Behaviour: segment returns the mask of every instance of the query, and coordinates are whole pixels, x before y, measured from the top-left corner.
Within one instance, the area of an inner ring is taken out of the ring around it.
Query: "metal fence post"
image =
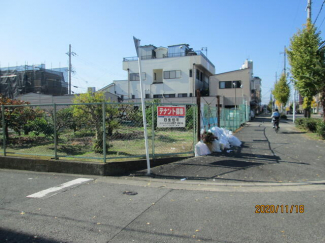
[[[196,118],[197,120],[196,112],[196,108],[193,104],[192,106],[193,110],[193,150],[195,153],[195,148],[196,142],[199,142],[197,141],[196,140]]]
[[[56,109],[56,105],[54,102],[53,107],[54,108],[53,115],[53,121],[54,119],[53,123],[55,124],[53,124],[54,128],[53,126],[54,132],[54,159],[56,160],[58,159],[57,152],[57,142],[58,144],[57,137],[57,124]]]
[[[155,111],[154,106],[154,101],[152,104],[152,158],[154,161],[155,147],[155,122],[154,109]]]
[[[5,132],[6,128],[4,113],[4,106],[2,103],[1,107],[2,121],[2,125],[3,141],[3,151],[5,157],[6,155],[6,136]]]
[[[105,125],[106,121],[106,116],[105,101],[103,101],[102,104],[102,109],[103,125],[103,162],[106,163],[106,123]]]

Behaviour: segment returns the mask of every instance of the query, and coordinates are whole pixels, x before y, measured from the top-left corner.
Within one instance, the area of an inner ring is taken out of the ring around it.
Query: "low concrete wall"
[[[35,159],[16,157],[0,156],[0,168],[5,169],[10,169],[23,170],[45,172],[69,173],[72,174],[98,175],[103,176],[116,176],[127,175],[135,171],[145,169],[147,168],[146,160],[141,160],[121,162],[109,162],[105,164],[101,163],[93,163],[81,162],[58,160],[45,160]],[[176,157],[174,158],[166,158],[151,160],[151,167],[153,167],[181,160],[189,157]]]

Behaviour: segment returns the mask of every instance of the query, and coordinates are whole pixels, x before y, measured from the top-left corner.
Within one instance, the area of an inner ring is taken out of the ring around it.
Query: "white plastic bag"
[[[229,149],[230,147],[230,145],[228,141],[228,137],[224,134],[222,134],[219,140],[220,145],[222,144],[223,149]]]
[[[211,154],[211,152],[206,144],[200,141],[201,142],[198,142],[195,146],[195,157],[209,155],[207,154]]]
[[[220,148],[220,145],[218,140],[214,140],[212,143],[212,146],[211,151],[214,152],[222,152]]]
[[[233,135],[229,135],[228,138],[228,140],[231,146],[233,146],[240,147],[242,143],[241,142],[237,137]]]

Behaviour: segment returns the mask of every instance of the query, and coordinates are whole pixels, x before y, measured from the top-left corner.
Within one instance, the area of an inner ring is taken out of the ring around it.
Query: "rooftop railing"
[[[193,51],[191,52],[186,53],[188,54],[182,53],[171,53],[165,54],[164,53],[163,58],[182,57],[189,56],[193,56],[197,55],[202,56],[214,69],[215,67],[215,65],[200,51]],[[124,59],[123,57],[123,62],[136,61],[138,60],[138,57],[125,57]],[[142,61],[143,60],[154,59],[158,59],[157,57],[150,55],[144,55],[146,56],[141,56]]]

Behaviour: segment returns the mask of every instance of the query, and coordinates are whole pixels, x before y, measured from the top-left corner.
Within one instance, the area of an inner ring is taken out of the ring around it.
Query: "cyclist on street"
[[[278,127],[279,129],[280,112],[279,114],[278,109],[275,109],[275,110],[272,115],[271,117],[272,119],[273,124],[273,128],[275,128],[275,125],[277,121]]]

